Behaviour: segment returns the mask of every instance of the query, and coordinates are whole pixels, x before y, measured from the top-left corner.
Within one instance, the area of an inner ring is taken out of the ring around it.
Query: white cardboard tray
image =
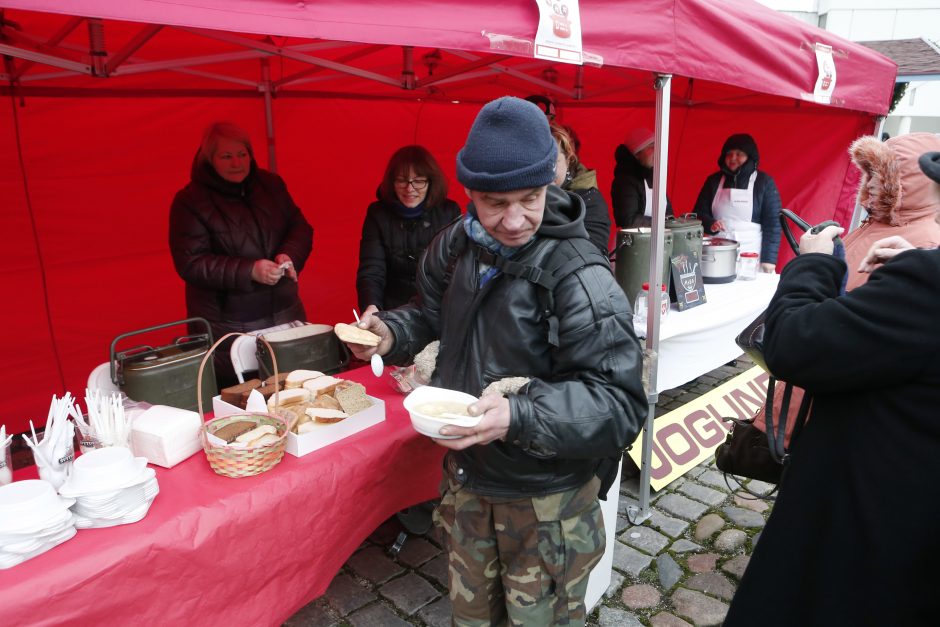
[[[385,405],[383,400],[369,396],[373,405],[339,422],[319,425],[315,430],[299,435],[289,432],[286,444],[286,451],[295,456],[300,457],[339,441],[385,420]],[[221,400],[221,396],[214,396],[213,401],[213,411],[216,417],[226,416],[247,411]]]

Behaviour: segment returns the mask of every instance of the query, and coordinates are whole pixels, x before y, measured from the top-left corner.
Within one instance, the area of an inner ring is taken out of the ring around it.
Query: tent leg
[[[671,88],[671,75],[661,74],[655,78],[656,102],[652,229],[651,238],[651,254],[649,270],[649,286],[658,286],[663,283],[662,270],[664,251],[664,241],[669,128]],[[655,406],[658,400],[657,382],[658,364],[658,351],[661,316],[659,298],[648,298],[647,327],[645,367],[648,375],[648,412],[644,427],[641,460],[639,507],[628,511],[628,518],[636,525],[650,517],[650,482]]]
[[[274,87],[270,77],[270,64],[267,58],[260,59],[261,65],[261,71],[262,79],[260,87],[264,98],[265,124],[267,144],[267,154],[268,170],[275,173],[277,172],[275,143],[273,110],[273,91]]]

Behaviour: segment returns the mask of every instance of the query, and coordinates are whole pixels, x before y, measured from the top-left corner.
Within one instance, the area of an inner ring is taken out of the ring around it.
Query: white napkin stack
[[[146,410],[134,419],[131,435],[131,441],[134,454],[146,458],[150,463],[170,468],[191,456],[202,448],[199,432],[202,424],[198,413],[169,406],[155,405]]]

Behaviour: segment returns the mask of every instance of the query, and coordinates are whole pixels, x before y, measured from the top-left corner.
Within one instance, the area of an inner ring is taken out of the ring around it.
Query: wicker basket
[[[210,467],[218,474],[233,478],[253,476],[271,469],[281,461],[285,450],[287,435],[291,427],[287,419],[279,415],[269,413],[249,412],[214,418],[206,422],[203,408],[201,390],[204,366],[217,347],[229,337],[249,334],[239,333],[230,333],[217,340],[203,358],[198,375],[198,406],[200,417],[203,421],[200,436]],[[209,441],[208,435],[235,421],[249,421],[259,425],[271,425],[277,429],[278,440],[269,444],[243,448],[216,445]],[[278,374],[276,360],[273,364],[275,378]],[[275,391],[275,405],[277,405],[279,392]]]

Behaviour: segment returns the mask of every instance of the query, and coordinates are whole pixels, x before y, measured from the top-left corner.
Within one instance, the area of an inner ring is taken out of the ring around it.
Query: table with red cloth
[[[400,395],[384,380],[376,379],[366,367],[339,376],[365,384],[369,394],[385,401],[386,420],[329,446],[299,458],[286,454],[276,468],[253,477],[233,479],[214,474],[201,451],[172,469],[156,468],[160,491],[147,516],[140,522],[111,528],[80,530],[74,538],[46,553],[0,573],[0,623],[8,625],[127,624],[279,625],[309,601],[323,594],[336,573],[359,546],[388,517],[405,507],[436,497],[444,448],[413,431]],[[18,473],[15,479],[35,478],[35,468]]]

